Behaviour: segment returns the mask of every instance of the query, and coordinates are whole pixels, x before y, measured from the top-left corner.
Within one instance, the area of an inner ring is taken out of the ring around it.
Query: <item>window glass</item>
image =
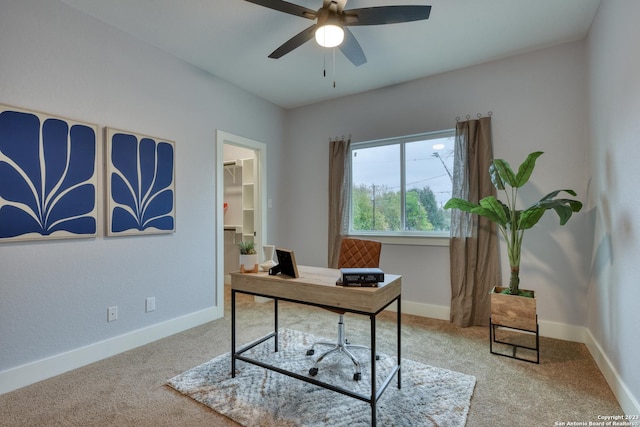
[[[353,144],[351,152],[351,162],[352,174],[350,232],[397,235],[407,234],[430,235],[441,235],[449,230],[450,218],[448,211],[443,211],[442,206],[451,197],[454,144],[454,132],[449,131],[363,143]]]
[[[401,230],[400,213],[401,204],[398,195],[401,187],[400,176],[400,147],[397,143],[389,145],[376,146],[352,150],[352,229],[360,231],[383,230],[381,231]]]

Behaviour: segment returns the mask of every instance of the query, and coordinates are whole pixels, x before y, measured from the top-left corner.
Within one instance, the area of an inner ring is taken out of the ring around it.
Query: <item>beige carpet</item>
[[[229,294],[227,290],[226,314],[224,318],[67,373],[0,396],[0,426],[239,426],[235,422],[203,405],[197,404],[166,385],[166,380],[230,350]],[[476,383],[467,420],[467,427],[553,426],[555,422],[582,421],[598,421],[598,415],[619,414],[622,410],[585,346],[578,343],[541,338],[540,365],[513,360],[489,354],[488,327],[459,328],[445,321],[403,315],[402,339],[403,347],[402,357],[427,365],[447,369],[474,376]],[[337,329],[337,315],[305,306],[281,303],[280,308],[280,326],[325,336],[333,334]],[[238,342],[248,342],[269,332],[273,303],[255,303],[252,298],[240,296],[238,300]],[[395,339],[395,313],[382,313],[378,318],[378,342],[381,351],[389,354]],[[369,320],[363,316],[347,315],[345,319],[348,336],[355,342],[368,336]]]
[[[371,409],[368,403],[241,361],[237,361],[237,375],[231,378],[231,353],[226,353],[171,379],[168,384],[182,393],[247,427],[272,427],[293,426],[320,427],[324,426],[347,427],[367,426],[371,424]],[[377,424],[387,427],[439,426],[464,427],[476,378],[472,376],[403,359],[401,366],[402,388],[398,390],[395,378],[384,392],[377,405]],[[275,352],[272,338],[243,354],[249,358],[310,378],[308,371],[317,356],[306,356],[306,350],[317,340],[327,341],[328,337],[318,337],[289,329],[281,329],[279,333],[279,349]],[[345,354],[335,353],[323,360],[316,379],[364,396],[370,395],[371,386],[369,352],[365,350],[354,350],[362,364],[362,380],[353,381],[353,365]],[[376,383],[379,388],[395,366],[397,358],[378,353]]]

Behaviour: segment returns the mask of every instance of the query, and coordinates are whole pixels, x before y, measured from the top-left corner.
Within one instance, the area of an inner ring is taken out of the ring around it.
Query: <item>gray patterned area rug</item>
[[[231,378],[231,354],[226,353],[169,380],[168,385],[180,392],[245,426],[257,427],[288,426],[370,426],[371,411],[368,403],[238,360],[236,378]],[[391,382],[377,403],[377,423],[381,426],[465,426],[476,377],[403,359],[401,365],[402,389],[398,389],[395,377]],[[306,356],[306,351],[319,337],[283,328],[279,333],[279,352],[273,352],[273,338],[251,349],[244,355],[306,376],[316,356]],[[370,394],[370,369],[368,350],[355,350],[362,364],[362,380],[353,381],[353,365],[345,355],[335,354],[324,359],[316,379],[366,395]],[[379,386],[394,366],[396,358],[381,354],[376,365]]]

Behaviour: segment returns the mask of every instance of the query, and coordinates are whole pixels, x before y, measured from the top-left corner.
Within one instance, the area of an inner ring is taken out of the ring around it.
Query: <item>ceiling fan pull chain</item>
[[[334,89],[336,87],[336,83],[335,79],[336,73],[335,62],[335,55],[336,49],[334,46],[333,51],[333,77],[334,75],[333,85]]]
[[[326,53],[323,53],[323,76],[325,79],[327,75],[326,70]]]

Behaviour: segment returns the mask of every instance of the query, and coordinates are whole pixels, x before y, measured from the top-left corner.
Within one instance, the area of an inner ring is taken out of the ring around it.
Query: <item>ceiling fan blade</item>
[[[367,62],[366,57],[360,45],[353,34],[348,28],[344,27],[345,35],[344,41],[339,47],[341,51],[355,66],[359,66]]]
[[[281,57],[295,49],[308,41],[314,37],[317,26],[317,24],[313,24],[313,25],[309,27],[290,39],[279,47],[273,52],[269,56],[269,58],[277,59]]]
[[[316,19],[316,11],[291,3],[281,0],[246,0],[246,1],[268,8],[278,11],[298,16],[309,19]]]
[[[344,25],[354,26],[387,24],[407,22],[428,19],[431,11],[431,6],[409,5],[403,6],[387,6],[353,9],[345,10],[343,14],[344,20]]]

